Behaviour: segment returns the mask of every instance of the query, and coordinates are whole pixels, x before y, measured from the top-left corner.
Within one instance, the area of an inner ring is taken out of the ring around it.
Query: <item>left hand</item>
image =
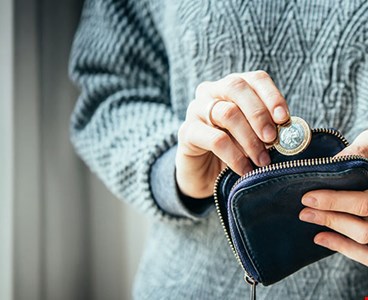
[[[327,226],[336,232],[321,232],[315,236],[314,241],[317,244],[341,253],[348,257],[365,265],[368,266],[368,190],[364,191],[345,191],[323,190],[317,190],[306,193],[302,199],[302,203],[307,207],[302,210],[299,216],[302,221],[313,223],[320,225]],[[338,156],[350,155],[354,154],[363,156],[368,158],[368,129],[358,136],[352,144],[337,155]]]

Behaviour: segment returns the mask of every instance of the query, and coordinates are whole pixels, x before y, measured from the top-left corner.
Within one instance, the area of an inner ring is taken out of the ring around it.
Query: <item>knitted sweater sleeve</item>
[[[155,27],[147,6],[140,1],[87,0],[84,7],[79,28],[76,34],[73,45],[69,71],[72,79],[82,90],[71,119],[71,140],[78,153],[90,168],[118,198],[132,204],[141,211],[160,219],[183,223],[190,222],[200,216],[185,207],[175,185],[174,172],[174,155],[176,140],[176,134],[181,122],[173,112],[170,100],[168,61],[163,43]],[[167,198],[162,202],[171,209],[163,209],[155,199],[154,192],[158,199]],[[166,179],[154,178],[155,192],[151,191],[152,174]],[[171,165],[163,175],[165,165]],[[165,186],[163,191],[159,186]]]

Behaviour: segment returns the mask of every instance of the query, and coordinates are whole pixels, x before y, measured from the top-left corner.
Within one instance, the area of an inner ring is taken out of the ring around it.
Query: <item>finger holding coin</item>
[[[195,98],[188,107],[185,120],[178,133],[178,146],[176,156],[176,175],[179,188],[186,194],[195,198],[211,195],[214,182],[223,165],[227,165],[239,175],[243,175],[252,169],[251,161],[258,166],[264,166],[270,164],[270,158],[265,144],[273,143],[277,136],[277,124],[283,124],[290,118],[286,101],[268,74],[263,71],[231,74],[217,81],[207,81],[200,84],[196,89]]]

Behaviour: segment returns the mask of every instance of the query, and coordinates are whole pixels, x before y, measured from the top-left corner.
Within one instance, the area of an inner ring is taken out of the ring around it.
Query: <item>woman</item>
[[[245,299],[249,289],[242,279],[242,273],[228,245],[213,207],[212,191],[215,178],[224,166],[228,165],[240,175],[251,169],[250,159],[259,167],[270,163],[265,145],[276,138],[276,125],[288,120],[290,113],[302,117],[313,127],[333,127],[341,130],[350,141],[356,138],[353,144],[339,155],[351,153],[368,156],[368,3],[364,0],[335,2],[318,0],[280,1],[265,0],[257,1],[244,0],[212,1],[87,0],[73,47],[70,72],[72,79],[83,89],[72,118],[72,140],[78,153],[117,197],[134,205],[152,218],[153,225],[135,283],[134,294],[135,299]],[[337,232],[318,234],[314,243],[341,252],[311,265],[271,287],[258,287],[258,299],[361,299],[368,294],[368,192],[313,191],[303,197],[302,202],[307,207],[300,214],[301,220],[331,227]]]

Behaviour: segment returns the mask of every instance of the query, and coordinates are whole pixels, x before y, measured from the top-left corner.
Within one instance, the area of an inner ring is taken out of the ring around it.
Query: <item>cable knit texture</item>
[[[351,140],[368,126],[368,2],[364,0],[296,0],[292,1],[256,0],[199,1],[193,0],[87,0],[73,47],[70,68],[71,77],[82,90],[72,117],[71,134],[73,143],[79,154],[116,196],[151,216],[154,222],[134,287],[134,298],[142,299],[246,299],[250,288],[243,282],[242,272],[229,248],[218,219],[213,211],[205,218],[199,219],[180,210],[181,204],[176,212],[162,210],[151,190],[156,179],[150,178],[151,170],[161,156],[176,144],[176,133],[185,116],[187,105],[194,96],[196,85],[205,80],[216,80],[230,73],[263,69],[270,73],[276,84],[287,99],[292,114],[303,117],[314,127],[337,127]],[[368,294],[368,268],[337,254],[301,270],[288,278],[269,287],[258,287],[258,299],[364,299]],[[175,191],[162,191],[169,202],[179,202],[180,198]],[[167,180],[167,186],[173,186],[174,174],[162,174],[161,180]],[[174,155],[166,155],[174,165]]]

